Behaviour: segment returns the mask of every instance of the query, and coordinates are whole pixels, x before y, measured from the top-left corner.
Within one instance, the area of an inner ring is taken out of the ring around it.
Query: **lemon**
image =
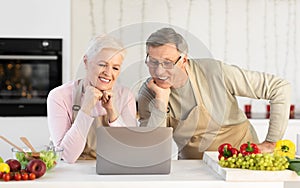
[[[0,156],[0,163],[3,163],[4,162],[2,158]]]
[[[0,172],[9,173],[10,172],[10,168],[8,164],[4,163],[0,163]]]

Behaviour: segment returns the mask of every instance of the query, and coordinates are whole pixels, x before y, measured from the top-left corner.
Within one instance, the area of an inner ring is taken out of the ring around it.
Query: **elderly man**
[[[179,159],[201,159],[204,151],[215,151],[220,144],[227,142],[235,147],[239,147],[242,143],[249,142],[257,143],[261,151],[268,152],[273,151],[276,141],[282,138],[285,132],[289,118],[290,96],[290,84],[285,80],[270,74],[244,70],[236,66],[228,65],[217,60],[213,59],[189,59],[187,54],[188,52],[188,46],[184,38],[172,28],[163,28],[151,34],[147,40],[146,45],[147,56],[145,62],[148,67],[151,76],[142,86],[139,92],[138,105],[139,121],[141,126],[169,126],[174,128],[174,139],[179,149]],[[270,100],[271,106],[269,129],[265,141],[259,143],[256,133],[243,111],[239,108],[236,96]]]

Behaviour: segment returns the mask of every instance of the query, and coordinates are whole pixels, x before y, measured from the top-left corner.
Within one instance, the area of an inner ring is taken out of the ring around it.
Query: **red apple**
[[[12,172],[16,172],[21,170],[21,164],[18,160],[14,159],[8,159],[5,163],[9,165],[11,173]]]
[[[34,159],[30,160],[26,167],[26,169],[29,173],[33,173],[37,176],[35,177],[38,178],[42,176],[46,173],[47,167],[46,169],[46,165],[42,160],[38,159]]]

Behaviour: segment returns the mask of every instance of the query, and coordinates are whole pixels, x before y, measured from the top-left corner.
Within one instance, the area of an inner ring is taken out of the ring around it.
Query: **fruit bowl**
[[[36,153],[32,152],[30,148],[26,147],[24,147],[22,148],[24,152],[22,152],[15,148],[12,148],[13,158],[18,160],[21,164],[22,165],[22,169],[25,168],[29,161],[33,159],[41,159],[46,164],[47,170],[47,171],[54,168],[61,160],[62,153],[64,148],[51,146],[45,145],[42,146],[34,147],[34,148],[36,151]]]

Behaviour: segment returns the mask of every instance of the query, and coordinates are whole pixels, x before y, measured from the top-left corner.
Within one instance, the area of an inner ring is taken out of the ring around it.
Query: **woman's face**
[[[113,49],[102,49],[100,52],[90,59],[89,59],[85,56],[84,60],[87,73],[86,77],[91,85],[102,91],[109,90],[111,90],[120,73],[120,69],[123,61],[123,57],[120,52],[117,51]]]

